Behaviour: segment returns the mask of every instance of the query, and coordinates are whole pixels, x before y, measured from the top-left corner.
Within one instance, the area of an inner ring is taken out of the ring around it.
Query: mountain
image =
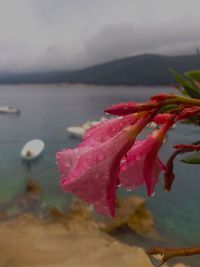
[[[34,73],[18,74],[13,74],[9,73],[5,74],[0,74],[0,83],[3,84],[36,83],[77,83],[105,85],[166,85],[174,83],[174,79],[168,70],[173,69],[180,73],[182,73],[189,70],[200,69],[200,58],[196,55],[174,56],[168,56],[145,54],[116,60],[79,70],[73,71],[58,71]]]

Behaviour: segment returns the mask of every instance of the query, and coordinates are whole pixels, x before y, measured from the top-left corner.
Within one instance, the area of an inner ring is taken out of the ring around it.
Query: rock
[[[5,220],[7,217],[7,212],[4,210],[0,210],[0,221],[3,220]]]
[[[132,197],[117,200],[117,208],[115,217],[111,220],[106,220],[104,229],[109,232],[111,232],[116,229],[124,225],[128,226],[131,230],[135,231],[138,234],[144,236],[156,236],[155,225],[155,223],[153,217],[150,212],[145,206],[145,201],[143,198],[136,196],[130,196]]]
[[[30,215],[25,215],[14,220],[8,221],[0,224],[0,266],[19,267],[103,267],[108,267],[112,266],[119,267],[152,267],[149,259],[142,248],[135,247],[131,247],[125,244],[119,242],[110,236],[96,228],[92,227],[88,227],[77,220],[73,220],[69,222],[70,227],[66,227],[65,224],[46,221],[47,220],[40,220]]]
[[[90,220],[94,220],[93,211],[89,205],[79,199],[74,198],[70,206],[70,208],[68,214],[71,220],[73,219]]]
[[[56,208],[52,208],[49,212],[50,217],[54,219],[59,221],[61,220],[65,220],[67,217],[67,215],[63,212],[60,210]]]
[[[16,200],[17,203],[20,208],[25,211],[28,210],[32,209],[33,210],[39,204],[39,200],[41,196],[42,190],[42,189],[38,183],[37,182],[30,179],[27,183],[26,185],[25,192],[21,193]]]
[[[35,181],[31,179],[29,180],[28,181],[26,185],[26,193],[30,193],[36,195],[37,195],[41,194],[42,190],[41,186]]]
[[[186,265],[182,263],[178,263],[173,266],[174,267],[191,267],[188,265]]]

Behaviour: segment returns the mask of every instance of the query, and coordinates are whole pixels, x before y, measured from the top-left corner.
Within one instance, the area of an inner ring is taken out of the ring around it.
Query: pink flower
[[[119,166],[121,159],[129,150],[134,142],[134,140],[131,136],[128,130],[123,130],[103,143],[95,147],[89,146],[82,146],[78,148],[64,150],[57,153],[56,158],[59,169],[61,173],[61,186],[65,192],[71,192],[85,201],[93,205],[98,212],[102,214],[114,216],[115,208],[115,197],[117,188],[119,184],[119,180],[118,176],[119,170]]]
[[[90,129],[86,134],[82,143],[76,149],[68,149],[61,151],[56,154],[56,158],[59,170],[61,174],[61,186],[65,192],[71,192],[85,201],[93,205],[98,212],[107,215],[114,216],[115,208],[116,191],[120,182],[119,177],[120,162],[130,149],[134,143],[136,136],[149,122],[151,115],[148,115],[140,119],[136,122],[136,115],[131,115],[118,119],[112,119],[102,123]],[[129,125],[134,123],[136,124],[130,126]]]
[[[136,142],[128,153],[126,158],[121,161],[120,174],[120,180],[122,185],[128,189],[134,189],[140,185],[146,184],[147,195],[151,196],[154,193],[156,184],[157,184],[160,172],[164,169],[163,165],[159,159],[157,155],[160,148],[162,144],[162,141],[154,137],[154,135],[149,135],[146,140]]]
[[[157,184],[160,172],[165,171],[165,167],[161,162],[158,157],[158,153],[163,143],[166,133],[173,124],[174,123],[173,118],[166,122],[160,129],[155,131],[144,140],[136,143],[135,144],[128,153],[126,158],[121,161],[120,172],[120,178],[121,184],[127,188],[132,189],[142,184],[146,184],[147,195],[151,196],[154,193],[156,184]]]
[[[175,99],[177,95],[173,94],[168,94],[163,93],[155,95],[150,98],[151,100],[156,101],[158,102],[167,100],[171,99]]]
[[[163,124],[170,120],[171,120],[172,116],[171,114],[165,113],[160,114],[162,113],[158,114],[155,116],[153,121],[158,125]]]
[[[109,107],[104,110],[105,112],[113,115],[117,115],[121,116],[126,115],[133,113],[144,111],[152,110],[157,108],[161,105],[155,101],[151,101],[153,100],[150,101],[145,103],[137,103],[133,102],[121,103],[115,104],[110,107]]]

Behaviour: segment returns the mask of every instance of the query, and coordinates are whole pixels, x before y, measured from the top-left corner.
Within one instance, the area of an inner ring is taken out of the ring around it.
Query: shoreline
[[[98,87],[136,87],[141,88],[139,87],[148,88],[156,87],[163,88],[173,88],[174,86],[174,84],[164,85],[147,85],[137,84],[133,85],[125,84],[102,84],[84,83],[74,83],[60,82],[57,82],[53,83],[4,83],[0,83],[0,86],[55,86],[55,85],[59,87],[66,86],[72,86],[93,87],[93,86]]]

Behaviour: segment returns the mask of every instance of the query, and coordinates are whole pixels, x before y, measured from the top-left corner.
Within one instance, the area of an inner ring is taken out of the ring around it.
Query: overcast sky
[[[22,71],[58,69],[75,69],[127,56],[144,53],[179,54],[188,54],[195,53],[195,49],[200,47],[200,0],[0,0],[0,71]]]

